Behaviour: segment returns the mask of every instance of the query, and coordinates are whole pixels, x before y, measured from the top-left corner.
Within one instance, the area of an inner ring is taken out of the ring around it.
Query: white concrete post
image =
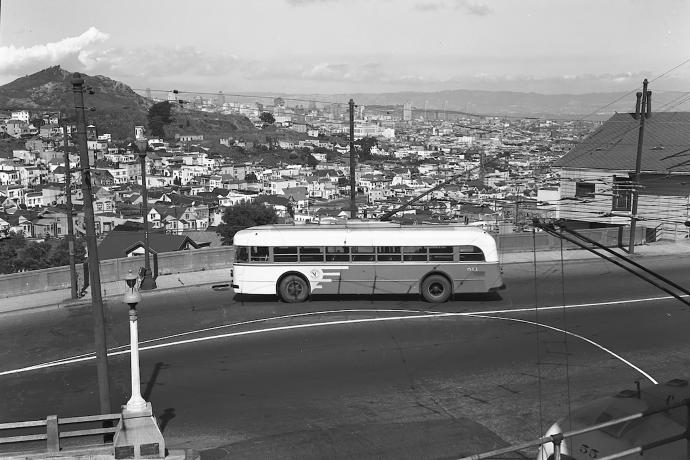
[[[130,323],[130,333],[131,357],[130,361],[131,369],[131,396],[126,405],[127,410],[132,412],[143,411],[146,407],[146,402],[141,395],[140,388],[139,350],[138,345],[138,333],[137,312],[135,307],[130,307],[129,315]]]

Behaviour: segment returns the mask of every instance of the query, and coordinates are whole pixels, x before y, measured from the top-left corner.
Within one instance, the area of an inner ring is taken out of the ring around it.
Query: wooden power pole
[[[354,109],[355,105],[353,99],[350,99],[349,104],[350,137],[350,141],[349,145],[350,149],[350,182],[351,218],[356,220],[357,216],[356,193],[356,183],[355,164],[356,156],[354,140]]]
[[[651,114],[651,91],[647,91],[648,83],[647,79],[644,79],[642,92],[637,93],[637,97],[636,108],[634,118],[640,120],[637,147],[634,181],[632,192],[632,204],[629,243],[629,253],[633,255],[634,251],[636,225],[638,208],[641,168],[642,152],[644,135],[645,121]]]
[[[67,220],[68,230],[67,234],[68,244],[71,288],[71,299],[78,299],[77,288],[77,282],[75,258],[75,244],[74,235],[73,212],[71,189],[71,169],[69,157],[68,140],[67,126],[63,122],[64,153],[65,171],[65,189],[67,208]]]
[[[83,194],[86,238],[88,254],[88,263],[92,301],[92,309],[95,343],[95,348],[100,408],[102,414],[109,414],[111,410],[108,369],[107,350],[103,302],[102,297],[94,213],[91,182],[91,171],[88,150],[84,105],[84,80],[80,73],[74,73],[72,80],[76,115],[78,147],[80,156],[81,184]]]

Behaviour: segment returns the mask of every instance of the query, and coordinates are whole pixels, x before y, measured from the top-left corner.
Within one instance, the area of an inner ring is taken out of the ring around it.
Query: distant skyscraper
[[[283,107],[285,106],[285,102],[283,98],[281,97],[277,97],[275,98],[274,99],[274,106],[277,107]]]
[[[151,89],[147,87],[145,93],[145,97],[150,100],[152,99],[151,90]]]
[[[411,102],[408,102],[403,105],[403,121],[410,121],[412,118],[412,106]]]
[[[220,90],[218,94],[217,101],[216,100],[217,105],[222,106],[225,102],[225,97],[222,90]]]

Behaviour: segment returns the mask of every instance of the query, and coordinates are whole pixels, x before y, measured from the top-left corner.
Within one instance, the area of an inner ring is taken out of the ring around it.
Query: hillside
[[[347,109],[347,102],[351,97],[357,105],[391,107],[402,112],[403,103],[411,102],[416,114],[421,114],[426,107],[429,111],[436,110],[458,111],[478,114],[535,117],[572,118],[587,116],[591,119],[606,119],[616,112],[628,112],[634,110],[635,102],[635,92],[629,94],[612,92],[579,94],[549,94],[501,91],[487,91],[459,89],[434,92],[406,92],[339,94],[284,94],[282,97],[339,103],[343,104],[343,109]],[[653,110],[683,98],[684,93],[672,91],[655,92]]]
[[[93,89],[93,94],[85,94],[85,105],[96,109],[86,111],[87,124],[95,124],[99,133],[111,133],[115,139],[125,139],[133,136],[135,125],[147,126],[147,112],[152,102],[134,92],[128,85],[104,76],[93,76],[83,75],[86,87]],[[25,110],[61,112],[74,119],[75,108],[72,82],[72,73],[58,66],[54,66],[16,80],[0,87],[0,110]],[[170,126],[170,135],[180,132],[193,132],[212,133],[220,136],[233,134],[240,130],[254,130],[252,123],[244,117],[232,115],[211,115],[206,113],[180,110],[176,119],[176,124]]]

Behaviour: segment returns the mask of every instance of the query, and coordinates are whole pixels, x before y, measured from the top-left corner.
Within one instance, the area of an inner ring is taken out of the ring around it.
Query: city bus
[[[457,293],[483,293],[502,288],[503,284],[496,243],[492,235],[479,228],[461,225],[402,225],[384,222],[360,223],[343,224],[269,225],[252,227],[237,232],[233,239],[235,254],[232,272],[232,288],[236,294],[272,294],[289,303],[305,301],[313,294],[419,294],[428,302],[444,302]]]

